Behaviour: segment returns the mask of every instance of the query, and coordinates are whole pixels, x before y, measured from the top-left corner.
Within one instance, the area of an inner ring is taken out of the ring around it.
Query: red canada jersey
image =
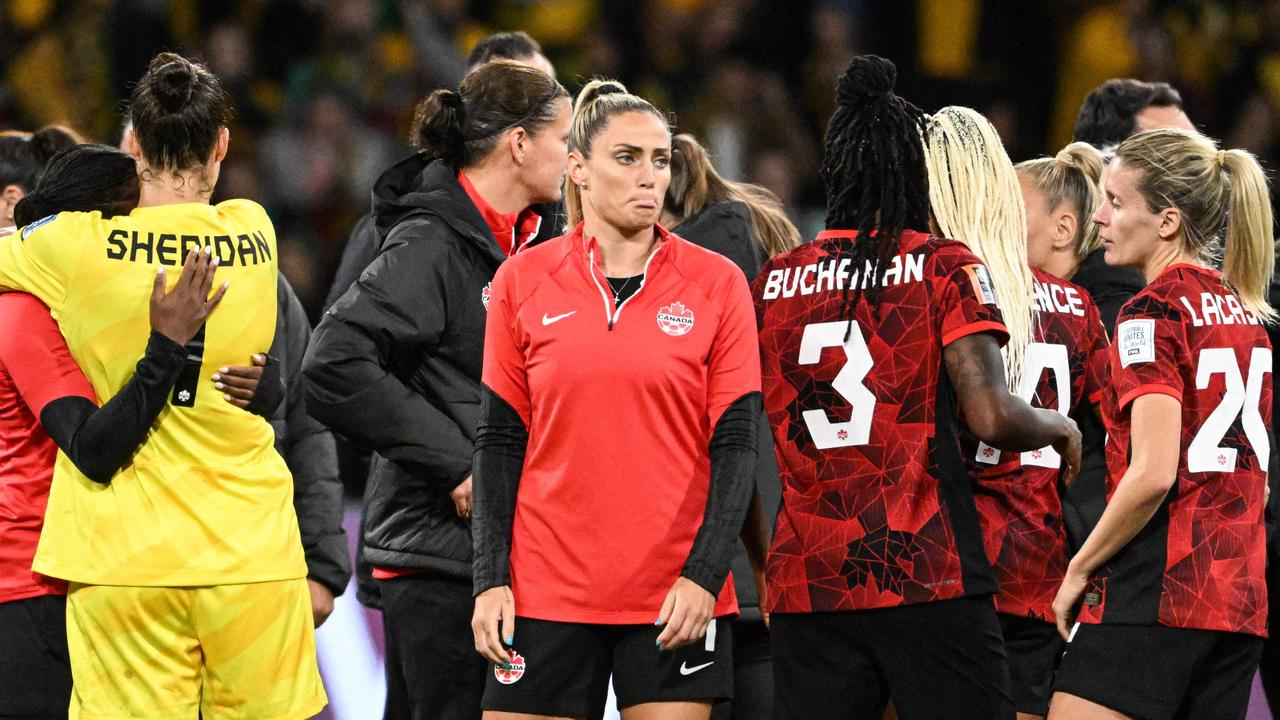
[[[970,432],[962,435],[965,456],[975,481],[975,500],[980,517],[987,556],[992,564],[1000,587],[994,601],[998,612],[1053,622],[1052,602],[1064,576],[1067,562],[1066,539],[1059,483],[1062,462],[1051,446],[1023,453],[1002,452],[977,440]],[[1035,407],[1053,409],[1077,419],[1083,433],[1097,428],[1097,422],[1080,422],[1102,398],[1106,375],[1108,343],[1097,307],[1084,289],[1034,268],[1034,305],[1037,313],[1032,342],[1026,354],[1018,395]],[[1087,447],[1101,448],[1101,437],[1083,443]]]
[[[1176,482],[1148,525],[1090,578],[1079,620],[1096,623],[1149,624],[1266,635],[1265,535],[1263,517],[1272,403],[1271,346],[1264,329],[1215,270],[1186,264],[1172,265],[1121,309],[1111,354],[1111,380],[1104,406],[1110,440],[1107,449],[1109,498],[1127,470],[1131,439],[1129,407],[1136,398],[1151,393],[1167,394],[1181,401],[1181,446]]]
[[[604,624],[652,624],[681,572],[703,521],[710,487],[710,438],[721,416],[735,401],[760,389],[759,353],[749,291],[744,274],[727,259],[656,227],[662,241],[649,258],[640,289],[619,304],[606,288],[596,239],[583,237],[581,223],[573,232],[518,253],[501,265],[493,281],[484,348],[483,383],[517,412],[530,433],[515,512],[510,555],[511,585],[518,616],[551,621]],[[714,614],[721,617],[738,612],[731,575],[718,593]]]
[[[960,454],[957,401],[943,365],[943,347],[961,337],[986,331],[1005,343],[1008,337],[986,266],[962,244],[910,231],[902,233],[897,254],[884,266],[876,303],[862,296],[847,304],[849,284],[875,282],[867,268],[851,268],[856,232],[828,230],[812,242],[767,263],[754,284],[766,410],[774,435],[783,496],[766,570],[773,612],[813,612],[869,609],[935,601],[994,592],[995,581],[983,548],[970,480]]]
[[[47,404],[62,397],[79,396],[96,401],[91,386],[73,359],[57,325],[46,306],[33,296],[21,293],[0,293],[0,603],[67,591],[65,583],[33,572],[32,564],[43,523],[58,449],[39,423],[39,415]]]

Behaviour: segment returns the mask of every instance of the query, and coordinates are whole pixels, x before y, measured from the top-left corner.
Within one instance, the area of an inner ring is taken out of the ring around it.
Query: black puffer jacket
[[[294,478],[294,504],[308,568],[308,578],[321,583],[336,596],[343,594],[351,574],[351,564],[345,531],[342,526],[343,512],[343,488],[338,478],[336,454],[333,435],[306,412],[301,368],[304,354],[312,334],[311,326],[300,301],[282,274],[278,280],[277,339],[272,348],[272,356],[278,362],[286,386],[285,400],[270,418],[276,439],[275,447],[285,460]]]
[[[487,286],[505,256],[450,167],[416,155],[388,169],[375,185],[373,219],[378,238],[378,253],[359,278],[328,311],[317,328],[304,363],[308,412],[332,429],[376,452],[366,494],[362,559],[375,566],[427,569],[469,579],[472,555],[469,523],[458,517],[449,493],[470,474],[479,407]]]
[[[732,261],[742,269],[749,283],[755,279],[767,258],[765,251],[755,235],[747,206],[743,203],[734,201],[713,204],[684,220],[671,230],[681,237],[702,247],[719,253]],[[755,474],[755,486],[760,495],[764,514],[772,526],[781,498],[781,486],[773,448],[772,433],[767,418],[762,417],[759,427],[758,456]],[[740,543],[731,563],[741,620],[761,620],[759,600],[750,563],[744,546]]]

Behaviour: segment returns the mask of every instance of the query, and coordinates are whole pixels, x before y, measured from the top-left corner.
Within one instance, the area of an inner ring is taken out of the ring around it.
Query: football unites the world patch
[[[999,306],[998,300],[992,280],[986,267],[982,265],[974,264],[965,267],[966,274],[968,274],[976,296],[983,304]]]
[[[691,331],[694,325],[694,313],[681,302],[677,301],[659,308],[656,317],[657,324],[662,331],[672,336],[681,336]]]
[[[509,685],[518,681],[524,675],[526,668],[526,660],[512,648],[508,648],[509,660],[506,666],[496,665],[494,667],[495,678],[502,684]]]
[[[1117,328],[1117,335],[1119,342],[1119,355],[1123,368],[1135,363],[1155,362],[1155,319],[1146,318],[1127,320],[1120,323]]]

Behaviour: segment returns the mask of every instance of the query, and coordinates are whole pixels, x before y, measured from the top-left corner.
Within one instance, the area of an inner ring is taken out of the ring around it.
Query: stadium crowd
[[[1280,282],[1275,281],[1273,44],[1280,43],[1280,3],[1086,3],[1050,8],[972,0],[897,4],[718,2],[87,3],[28,1],[6,8],[0,156],[0,625],[0,716],[307,718],[326,705],[314,640],[353,571],[340,524],[344,486],[364,492],[357,573],[362,603],[381,609],[387,646],[385,718],[601,718],[610,687],[624,718],[1245,718],[1255,674],[1280,702],[1280,643],[1268,638],[1269,609],[1280,599],[1280,561],[1269,489],[1276,480],[1272,382]],[[1048,46],[1022,28],[1064,26]]]

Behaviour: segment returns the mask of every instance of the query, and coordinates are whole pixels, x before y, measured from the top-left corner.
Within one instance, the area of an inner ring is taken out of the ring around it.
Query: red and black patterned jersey
[[[1060,490],[1061,457],[1050,447],[1019,453],[997,451],[966,431],[962,435],[962,448],[975,482],[975,500],[981,522],[986,551],[1000,585],[995,601],[998,612],[1052,622],[1052,602],[1063,579],[1067,562],[1066,539]],[[1096,305],[1082,288],[1033,268],[1036,317],[1033,340],[1026,354],[1018,395],[1035,407],[1055,409],[1076,419],[1085,437],[1083,445],[1098,457],[1092,465],[1101,475],[1103,439],[1095,408],[1104,392],[1108,344]]]
[[[754,292],[760,335],[765,404],[773,433],[784,496],[766,569],[773,612],[810,612],[867,609],[944,600],[995,591],[995,581],[983,548],[969,480],[959,450],[957,401],[943,365],[943,346],[972,333],[992,333],[1003,344],[1008,337],[986,267],[962,244],[910,231],[902,233],[898,252],[884,269],[876,302],[861,296],[846,304],[850,283],[873,282],[869,268],[852,268],[856,232],[824,231],[811,243],[769,261],[755,281]]]
[[[1157,392],[1180,400],[1183,426],[1177,480],[1151,521],[1094,575],[1085,594],[1080,619],[1086,622],[1160,625],[1265,635],[1267,602],[1263,514],[1269,448],[1267,430],[1271,422],[1271,347],[1264,329],[1225,284],[1219,271],[1180,263],[1170,267],[1121,309],[1111,355],[1111,382],[1104,405],[1108,424],[1108,488],[1111,495],[1127,470],[1131,439],[1129,407],[1137,397]]]

